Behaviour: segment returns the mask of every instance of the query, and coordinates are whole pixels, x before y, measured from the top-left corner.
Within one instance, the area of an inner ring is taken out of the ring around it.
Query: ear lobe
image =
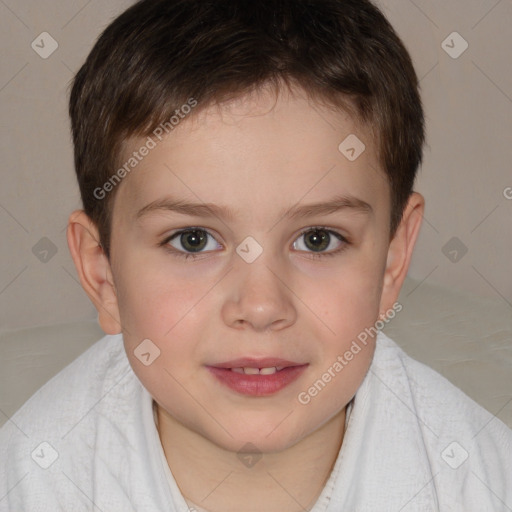
[[[67,243],[82,286],[97,310],[99,323],[106,334],[117,334],[121,332],[121,326],[116,291],[110,264],[99,242],[99,234],[97,228],[83,210],[76,210],[70,215],[67,230]]]
[[[391,308],[398,298],[399,293],[408,271],[413,251],[419,232],[422,223],[425,203],[423,196],[419,193],[413,192],[409,199],[399,226],[389,246],[383,284],[383,290],[381,300],[381,311],[385,311]]]

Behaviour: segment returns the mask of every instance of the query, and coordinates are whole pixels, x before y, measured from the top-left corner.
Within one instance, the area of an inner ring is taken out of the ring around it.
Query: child
[[[424,121],[416,76],[408,52],[379,10],[367,0],[144,0],[131,7],[105,30],[74,80],[70,104],[76,170],[84,208],[69,217],[68,244],[83,287],[97,309],[105,336],[39,390],[0,431],[0,511],[207,511],[212,512],[497,511],[512,510],[512,431],[434,371],[410,358],[379,329],[402,308],[397,301],[420,227],[425,200],[412,189],[424,142]]]

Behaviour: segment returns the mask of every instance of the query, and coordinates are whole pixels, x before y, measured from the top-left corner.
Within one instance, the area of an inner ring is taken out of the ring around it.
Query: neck
[[[264,510],[268,512],[284,512],[310,509],[318,498],[328,479],[340,450],[344,434],[346,407],[318,429],[284,451],[262,454],[257,462],[245,455],[243,464],[238,454],[220,447],[196,432],[190,430],[157,405],[159,435],[169,467],[177,484],[185,498],[205,509],[215,512],[231,509],[252,512]]]

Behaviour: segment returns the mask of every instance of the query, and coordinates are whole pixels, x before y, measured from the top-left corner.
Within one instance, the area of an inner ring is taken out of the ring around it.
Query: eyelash
[[[329,252],[322,252],[318,253],[307,251],[312,259],[321,259],[327,257],[335,256],[343,252],[351,243],[349,240],[338,232],[323,226],[312,226],[314,227],[305,228],[295,240],[312,231],[324,231],[335,236],[342,244],[339,248]],[[178,250],[168,245],[169,242],[175,238],[185,233],[197,230],[205,233],[215,239],[215,238],[208,230],[201,227],[190,227],[176,232],[164,239],[159,245],[172,255],[186,260],[190,258],[194,260],[198,258],[203,254],[210,252],[209,250],[204,253],[200,252],[196,254]]]

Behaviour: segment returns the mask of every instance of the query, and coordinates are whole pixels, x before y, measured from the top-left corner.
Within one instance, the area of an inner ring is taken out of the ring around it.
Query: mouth
[[[271,358],[260,359],[248,358],[242,358],[209,366],[205,366],[219,382],[239,394],[253,396],[266,396],[274,394],[288,386],[300,376],[309,364],[289,361],[281,359]]]

